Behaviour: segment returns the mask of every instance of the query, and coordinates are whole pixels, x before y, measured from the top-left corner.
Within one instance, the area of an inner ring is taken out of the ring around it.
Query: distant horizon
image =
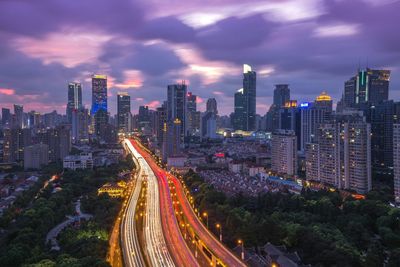
[[[286,83],[290,85],[292,98],[301,102],[314,100],[322,91],[326,91],[336,103],[341,97],[344,82],[356,72],[359,66],[367,66],[377,69],[390,69],[392,73],[389,99],[400,99],[400,37],[394,34],[400,21],[397,11],[400,7],[400,1],[357,0],[351,1],[305,0],[263,1],[257,0],[247,4],[236,0],[208,1],[193,0],[184,2],[172,0],[167,3],[157,0],[122,0],[117,3],[103,1],[87,0],[85,5],[62,0],[54,2],[24,2],[4,1],[0,2],[0,38],[5,41],[0,44],[0,107],[11,108],[13,103],[22,103],[26,109],[45,113],[54,110],[64,114],[67,100],[67,85],[69,81],[81,81],[83,90],[83,103],[90,108],[91,96],[90,76],[95,73],[103,73],[109,77],[109,110],[112,115],[116,112],[116,95],[118,91],[127,91],[131,97],[133,114],[141,104],[156,108],[166,97],[166,85],[182,80],[188,81],[188,90],[199,96],[198,110],[205,110],[205,100],[211,97],[217,98],[220,114],[227,115],[233,111],[233,96],[235,91],[242,87],[242,64],[249,64],[257,73],[257,114],[264,115],[272,102],[273,84]]]

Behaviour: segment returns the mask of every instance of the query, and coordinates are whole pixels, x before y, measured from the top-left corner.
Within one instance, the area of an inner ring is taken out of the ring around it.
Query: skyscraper
[[[163,137],[164,133],[163,129],[167,119],[166,118],[166,106],[165,102],[162,106],[157,108],[156,110],[155,129],[155,134],[157,138],[157,143],[159,147],[162,147]]]
[[[235,95],[235,113],[234,126],[235,130],[239,130],[250,131],[255,130],[256,126],[256,72],[252,70],[250,66],[244,63],[243,68],[243,88],[238,91]]]
[[[92,78],[92,104],[91,113],[92,115],[96,114],[98,110],[104,110],[106,114],[108,112],[107,103],[107,76],[103,75],[93,75]]]
[[[284,106],[290,99],[290,92],[289,85],[287,84],[276,84],[275,87],[273,97],[274,95],[273,103],[275,106],[279,108]]]
[[[235,93],[234,98],[234,109],[233,122],[232,122],[234,130],[242,130],[246,128],[246,121],[247,121],[245,109],[246,109],[246,98],[244,94],[244,89],[242,88]]]
[[[25,126],[25,118],[23,109],[23,105],[18,105],[14,104],[15,123],[16,124],[12,126],[14,127],[19,128],[24,128]]]
[[[117,125],[118,131],[123,132],[128,132],[128,129],[129,119],[131,115],[131,108],[130,97],[128,93],[126,92],[119,92],[117,96]]]
[[[315,142],[316,132],[318,125],[329,120],[332,113],[332,99],[324,91],[321,95],[316,98],[315,102],[308,102],[300,104],[301,119],[301,131],[300,150],[304,151],[306,144]]]
[[[187,124],[186,129],[186,135],[189,136],[193,136],[198,135],[198,134],[200,130],[200,114],[197,110],[197,96],[193,94],[189,91],[187,94],[187,121],[186,119]]]
[[[75,144],[88,143],[89,139],[89,133],[88,129],[89,125],[89,111],[86,109],[79,109],[81,110],[74,109],[73,111],[72,109],[72,113],[71,134],[72,132],[71,139],[72,143]]]
[[[388,100],[390,75],[390,70],[376,70],[367,68],[365,69],[360,69],[356,75],[345,82],[344,95],[343,103],[345,107],[362,107],[365,105],[376,104],[385,100]]]
[[[205,112],[201,118],[201,138],[208,138],[212,139],[216,138],[216,134],[217,130],[216,125],[216,114],[212,112]]]
[[[279,173],[291,175],[297,174],[297,139],[294,131],[286,130],[277,130],[272,134],[271,151],[271,168],[274,172]]]
[[[79,110],[83,108],[82,101],[82,90],[81,83],[74,82],[70,82],[68,85],[68,101],[66,111],[67,118],[69,123],[72,123],[72,110],[77,109],[75,110]]]
[[[206,107],[206,112],[211,112],[217,115],[218,114],[217,103],[216,99],[214,98],[210,98],[207,100]]]
[[[178,118],[173,121],[169,121],[165,123],[164,122],[163,135],[163,144],[162,149],[163,161],[167,163],[167,158],[170,157],[179,156],[181,152],[181,144],[182,140],[181,135],[181,122]]]
[[[11,116],[10,109],[6,108],[2,108],[2,126],[5,127],[10,126],[11,120]]]
[[[187,108],[187,86],[184,81],[180,84],[176,84],[168,85],[167,92],[167,122],[174,122],[177,118],[180,122],[180,128],[182,141],[184,137],[186,132]]]
[[[393,131],[393,154],[394,184],[394,191],[395,201],[396,203],[400,203],[400,124],[394,124]]]

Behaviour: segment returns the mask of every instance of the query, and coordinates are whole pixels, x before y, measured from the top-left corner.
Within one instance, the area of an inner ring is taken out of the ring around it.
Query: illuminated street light
[[[222,241],[222,228],[221,224],[217,223],[216,226],[217,229],[219,229],[219,239],[221,243]]]
[[[241,258],[244,262],[244,242],[240,239],[237,241],[240,246],[241,244],[241,250],[242,248],[241,253]]]
[[[207,218],[206,219],[206,223],[207,221],[206,226],[207,224],[207,230],[209,226],[208,221],[208,213],[207,212],[203,212],[203,217]]]

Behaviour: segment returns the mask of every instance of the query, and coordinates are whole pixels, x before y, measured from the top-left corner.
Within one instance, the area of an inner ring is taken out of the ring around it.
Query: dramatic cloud
[[[190,91],[199,96],[199,108],[204,110],[207,97],[216,97],[221,114],[229,114],[233,109],[233,93],[242,86],[242,63],[250,64],[257,73],[257,112],[264,114],[271,103],[274,83],[289,83],[291,88],[292,98],[301,101],[312,100],[324,89],[337,100],[342,94],[344,81],[354,74],[358,67],[388,68],[392,70],[391,97],[400,98],[400,35],[396,34],[400,19],[400,1],[355,0],[351,1],[323,0],[264,0],[247,2],[234,0],[192,0],[188,1],[134,0],[109,1],[101,0],[70,1],[65,0],[2,0],[0,5],[0,106],[10,107],[14,103],[23,103],[26,110],[33,109],[45,112],[55,109],[64,113],[67,93],[66,86],[68,81],[79,81],[83,83],[84,103],[90,108],[91,94],[90,76],[94,73],[106,74],[109,78],[110,112],[115,113],[117,91],[128,91],[132,98],[132,109],[135,113],[139,105],[147,104],[154,109],[166,99],[166,85],[186,79]]]

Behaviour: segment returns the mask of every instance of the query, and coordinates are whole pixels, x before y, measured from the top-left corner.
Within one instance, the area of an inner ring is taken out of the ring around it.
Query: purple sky
[[[67,81],[79,81],[83,83],[84,104],[90,108],[91,96],[90,75],[94,73],[109,75],[109,105],[111,113],[115,113],[117,91],[127,91],[131,95],[133,112],[137,113],[138,106],[147,104],[154,108],[166,98],[166,85],[185,79],[189,85],[189,90],[198,95],[200,110],[204,110],[205,100],[210,97],[217,98],[220,112],[228,115],[233,109],[233,94],[241,85],[243,63],[250,64],[257,73],[257,112],[264,115],[271,103],[274,83],[290,83],[292,98],[301,101],[313,100],[324,89],[336,100],[341,96],[344,81],[355,73],[359,64],[377,68],[388,68],[392,70],[390,96],[396,100],[400,99],[400,36],[398,28],[400,24],[400,2],[387,0],[285,0],[264,1],[192,0],[146,0],[141,1],[125,0],[84,0],[80,1],[62,0],[0,0],[0,107],[10,107],[14,103],[25,104],[25,110],[48,112],[56,109],[64,114],[67,95]]]

